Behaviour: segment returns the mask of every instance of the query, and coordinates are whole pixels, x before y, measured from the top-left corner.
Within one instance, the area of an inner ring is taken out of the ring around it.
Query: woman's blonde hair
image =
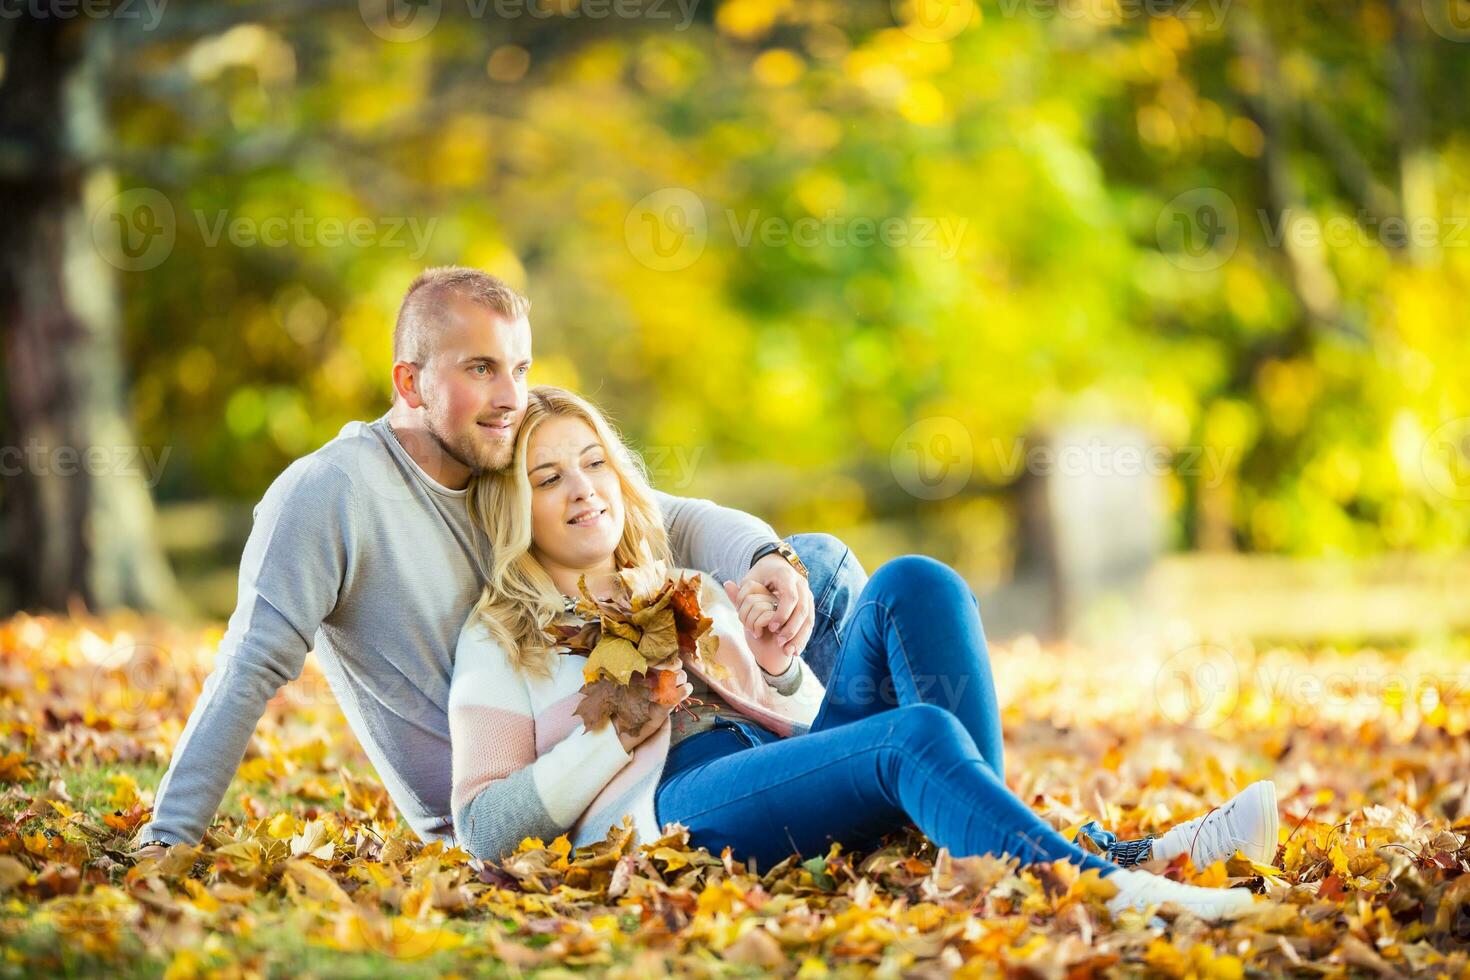
[[[528,406],[517,436],[512,464],[502,471],[486,473],[472,480],[466,500],[471,519],[486,533],[491,546],[488,580],[472,615],[479,618],[519,671],[550,676],[553,658],[546,630],[563,612],[563,599],[546,570],[532,554],[532,488],[527,473],[526,455],[532,434],[547,418],[578,417],[592,428],[619,483],[623,499],[624,527],[613,557],[618,569],[656,559],[672,563],[666,530],[640,457],[628,447],[613,424],[591,403],[568,390],[551,386],[536,386],[528,391]]]

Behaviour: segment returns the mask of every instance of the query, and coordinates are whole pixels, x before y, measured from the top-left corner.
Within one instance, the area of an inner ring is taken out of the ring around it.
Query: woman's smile
[[[602,508],[584,510],[566,521],[568,525],[579,528],[589,528],[598,525],[607,514],[607,508]]]

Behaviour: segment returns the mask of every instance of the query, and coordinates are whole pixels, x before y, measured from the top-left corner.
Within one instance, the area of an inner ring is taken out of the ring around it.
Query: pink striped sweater
[[[568,834],[574,847],[600,840],[629,813],[639,840],[647,843],[661,835],[652,801],[670,748],[670,722],[628,753],[610,723],[589,732],[573,712],[580,701],[585,655],[559,654],[550,679],[518,672],[475,616],[462,628],[457,644],[448,710],[452,756],[452,808],[457,842],[480,859],[493,860],[515,849],[523,838]],[[801,680],[789,694],[780,694],[767,679],[747,644],[737,611],[720,586],[702,575],[702,603],[719,643],[713,659],[727,669],[724,679],[685,664],[742,715],[778,735],[786,737],[808,731],[826,693],[820,681],[798,657]]]

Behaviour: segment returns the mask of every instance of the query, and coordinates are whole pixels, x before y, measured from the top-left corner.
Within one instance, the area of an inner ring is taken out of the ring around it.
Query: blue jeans
[[[792,542],[810,570],[820,618],[812,637],[836,638],[835,662],[825,680],[827,693],[809,732],[784,739],[750,722],[718,718],[715,728],[684,740],[671,750],[655,795],[658,822],[678,821],[690,829],[691,841],[716,853],[728,845],[739,859],[753,857],[766,868],[792,854],[823,854],[834,839],[850,849],[868,849],[909,822],[956,856],[987,854],[1015,856],[1025,863],[1065,859],[1108,874],[1117,867],[1080,849],[1054,830],[1009,791],[1004,782],[999,713],[977,601],[960,576],[938,560],[910,555],[886,563],[850,597],[841,591],[856,584],[850,554],[831,538],[813,550],[823,566],[819,576],[796,537]],[[825,651],[806,651],[815,673]],[[831,623],[820,619],[834,613],[842,618]]]

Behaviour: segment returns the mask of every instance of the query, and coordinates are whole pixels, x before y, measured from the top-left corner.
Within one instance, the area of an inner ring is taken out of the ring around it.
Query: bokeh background
[[[0,270],[5,609],[134,607],[207,620],[227,616],[251,507],[286,463],[388,407],[391,322],[406,283],[429,264],[474,264],[507,278],[532,296],[537,381],[574,386],[604,405],[644,454],[659,487],[752,510],[786,532],[826,530],[844,537],[868,566],[919,550],[956,564],[981,593],[993,632],[1116,637],[1182,619],[1198,631],[1297,637],[1449,637],[1470,622],[1463,555],[1470,528],[1470,368],[1464,355],[1470,249],[1470,4],[1463,0],[894,0],[893,4],[740,0],[419,0],[79,3],[39,0],[0,19]]]

